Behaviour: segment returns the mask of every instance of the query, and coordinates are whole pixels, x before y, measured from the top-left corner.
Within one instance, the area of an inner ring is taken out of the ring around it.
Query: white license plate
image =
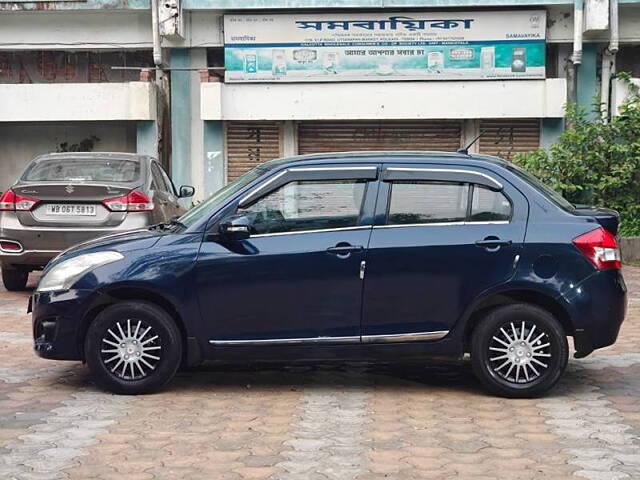
[[[45,206],[47,215],[76,216],[96,216],[96,205],[74,204],[49,204]]]

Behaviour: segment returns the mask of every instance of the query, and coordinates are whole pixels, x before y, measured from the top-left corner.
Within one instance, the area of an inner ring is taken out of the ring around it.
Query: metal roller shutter
[[[483,154],[493,155],[507,159],[511,159],[515,154],[534,150],[540,146],[540,119],[500,119],[492,120],[488,119],[480,121],[480,132],[485,132],[479,140],[479,152]]]
[[[440,120],[436,121],[327,121],[301,122],[298,127],[298,154],[361,150],[433,150],[453,152],[460,148],[461,128],[461,122],[453,120]]]
[[[227,165],[227,176],[230,181],[260,164],[281,156],[281,134],[279,122],[228,122],[226,130]]]

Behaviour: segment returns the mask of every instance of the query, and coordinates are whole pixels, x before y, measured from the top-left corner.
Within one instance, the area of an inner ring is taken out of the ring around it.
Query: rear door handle
[[[512,244],[512,240],[503,240],[497,237],[488,237],[484,239],[476,241],[475,244],[480,247],[491,248],[499,247],[504,246],[508,246]]]
[[[327,252],[332,254],[341,255],[348,255],[352,253],[358,253],[363,251],[363,246],[357,245],[353,245],[342,243],[340,243],[335,246],[327,248]]]

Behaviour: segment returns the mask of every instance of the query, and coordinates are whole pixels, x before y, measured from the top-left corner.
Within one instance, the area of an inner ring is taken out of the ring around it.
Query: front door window
[[[358,224],[367,182],[360,180],[315,180],[313,181],[296,181],[288,183],[259,199],[251,205],[238,210],[238,213],[251,215],[253,222],[254,234],[269,234],[306,231],[316,231],[340,228],[356,227]]]

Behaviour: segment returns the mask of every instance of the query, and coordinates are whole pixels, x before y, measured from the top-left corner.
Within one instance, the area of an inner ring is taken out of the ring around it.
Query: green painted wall
[[[171,74],[171,119],[172,151],[171,174],[173,180],[176,185],[191,184],[191,95],[190,72],[174,70]],[[170,49],[170,65],[174,68],[187,68],[191,66],[190,49]]]
[[[583,47],[583,53],[582,64],[578,67],[577,80],[577,103],[586,107],[590,113],[593,102],[595,94],[599,94],[597,72],[598,44],[587,43]]]

